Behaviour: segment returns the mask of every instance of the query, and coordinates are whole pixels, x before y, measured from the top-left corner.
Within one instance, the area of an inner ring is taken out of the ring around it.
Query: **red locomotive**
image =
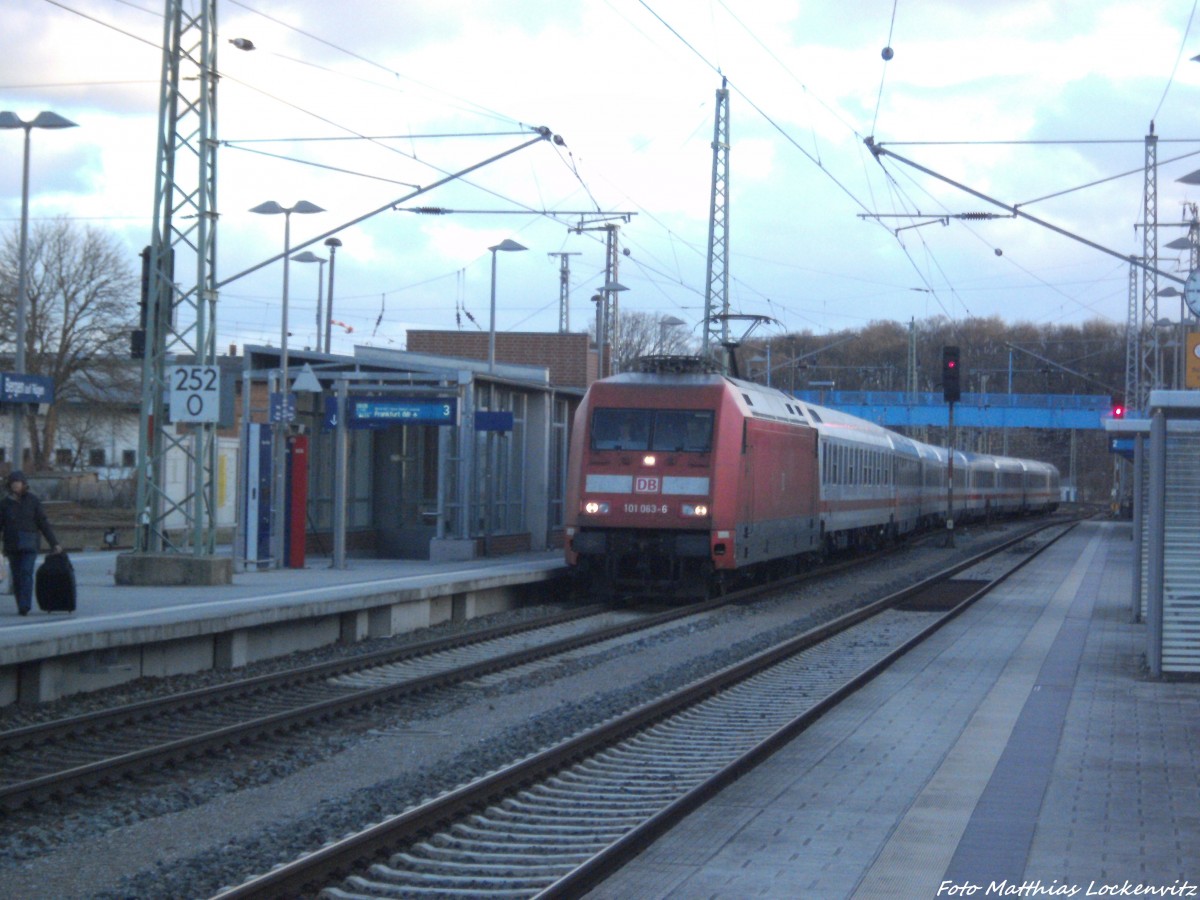
[[[603,379],[591,385],[575,417],[569,463],[565,549],[567,564],[578,569],[594,595],[638,593],[664,597],[700,597],[742,575],[774,576],[798,570],[809,558],[830,549],[873,544],[946,521],[949,451],[918,442],[854,417],[800,401],[772,388],[705,371],[699,361],[685,358],[651,358],[642,361],[644,370]],[[1058,470],[1050,464],[954,451],[954,519],[1054,510],[1059,500]]]

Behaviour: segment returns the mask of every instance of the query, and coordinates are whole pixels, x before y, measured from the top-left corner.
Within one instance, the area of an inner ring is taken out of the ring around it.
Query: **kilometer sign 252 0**
[[[194,366],[180,365],[169,368],[169,415],[172,423],[202,423],[219,421],[220,380],[218,366]]]

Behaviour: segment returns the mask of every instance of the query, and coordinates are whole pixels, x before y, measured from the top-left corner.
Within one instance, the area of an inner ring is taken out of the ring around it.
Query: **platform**
[[[1132,551],[1128,523],[1085,523],[715,799],[687,818],[592,894],[591,898],[882,898],[1090,896],[1200,896],[1200,682],[1151,681],[1144,673],[1145,626],[1130,624],[1129,603]]]
[[[77,692],[111,686],[143,676],[164,676],[215,668],[228,668],[325,644],[379,638],[448,621],[459,621],[510,608],[521,594],[540,584],[551,585],[566,572],[561,550],[463,561],[383,560],[353,559],[345,569],[332,569],[329,558],[309,558],[305,568],[234,573],[230,584],[199,586],[127,586],[114,583],[117,554],[101,552],[71,554],[77,578],[78,608],[73,615],[34,612],[19,618],[12,595],[0,593],[0,704],[46,701]],[[6,565],[3,589],[9,588]]]

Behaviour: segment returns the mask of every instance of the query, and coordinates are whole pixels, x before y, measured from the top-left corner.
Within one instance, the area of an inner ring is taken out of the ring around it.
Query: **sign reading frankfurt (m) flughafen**
[[[457,398],[373,398],[351,397],[348,401],[348,426],[360,428],[378,428],[397,424],[451,426],[457,424]]]

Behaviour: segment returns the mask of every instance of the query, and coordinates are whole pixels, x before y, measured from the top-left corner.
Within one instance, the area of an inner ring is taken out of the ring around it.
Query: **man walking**
[[[39,531],[57,554],[62,550],[47,519],[40,499],[30,492],[23,472],[14,469],[7,477],[6,482],[9,494],[0,501],[0,535],[2,539],[4,555],[8,558],[19,615],[28,615],[33,600],[34,576],[39,547]]]

